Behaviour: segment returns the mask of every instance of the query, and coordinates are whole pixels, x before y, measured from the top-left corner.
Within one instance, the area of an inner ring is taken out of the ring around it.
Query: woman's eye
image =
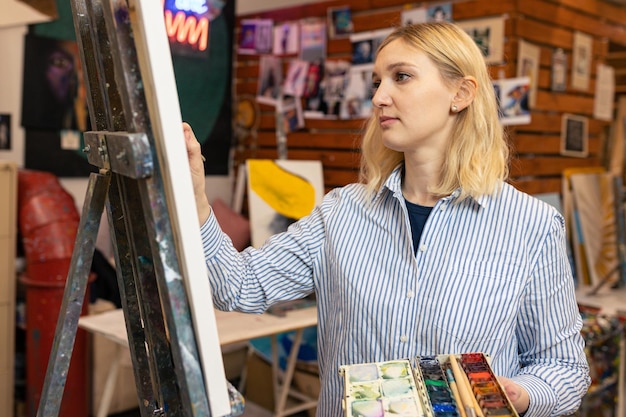
[[[372,90],[376,90],[380,85],[380,81],[373,81],[372,84]]]
[[[396,81],[404,81],[410,78],[410,75],[405,73],[397,73],[396,76]]]

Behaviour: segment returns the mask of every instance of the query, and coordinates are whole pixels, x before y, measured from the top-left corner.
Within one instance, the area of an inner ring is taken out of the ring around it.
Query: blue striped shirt
[[[274,236],[260,249],[249,248],[240,253],[235,250],[213,216],[201,227],[205,256],[216,309],[260,313],[278,301],[296,299],[315,292],[318,304],[318,339],[321,388],[317,416],[327,417],[342,416],[343,381],[337,371],[341,365],[450,353],[481,352],[490,354],[495,374],[512,378],[528,390],[531,401],[526,417],[567,415],[577,408],[590,383],[583,339],[580,334],[582,324],[574,293],[574,284],[566,251],[564,220],[554,208],[504,183],[499,194],[459,202],[455,193],[438,201],[427,220],[416,254],[412,250],[410,226],[401,187],[401,170],[396,169],[376,196],[369,195],[362,184],[353,184],[331,191],[311,214],[290,226],[287,232]]]

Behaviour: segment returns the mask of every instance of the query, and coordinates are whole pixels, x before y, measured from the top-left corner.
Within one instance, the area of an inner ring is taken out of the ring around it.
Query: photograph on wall
[[[427,8],[427,21],[432,22],[440,22],[445,21],[452,22],[452,3],[448,2],[446,3],[441,3],[431,6]]]
[[[291,22],[285,22],[274,27],[273,45],[273,55],[290,55],[297,54],[299,50],[300,35],[299,34],[299,24],[296,20]]]
[[[528,77],[530,81],[529,103],[529,107],[532,108],[535,106],[538,80],[540,55],[541,51],[540,47],[520,39],[518,49],[517,72],[517,77]]]
[[[310,64],[309,62],[297,59],[295,59],[289,62],[283,88],[283,94],[300,97],[303,96],[307,80],[308,68]]]
[[[322,60],[318,60],[309,63],[305,80],[305,86],[303,92],[303,97],[307,98],[315,97],[318,95],[321,81],[323,76],[324,67],[324,63]]]
[[[382,29],[380,30],[355,33],[350,36],[352,55],[352,65],[372,65],[375,58],[375,53],[379,46],[388,34],[391,33],[391,29]]]
[[[552,62],[551,85],[551,91],[565,91],[567,86],[567,55],[562,48],[554,48],[552,55]]]
[[[600,63],[598,63],[597,67],[594,100],[594,107],[593,114],[594,118],[601,120],[609,121],[609,122],[613,120],[613,109],[615,93],[615,72],[613,67]]]
[[[341,104],[343,100],[348,76],[351,66],[349,62],[345,60],[326,60],[324,63],[323,77],[321,81],[316,95],[307,98],[304,114],[304,118],[338,118],[340,113]]]
[[[574,32],[573,46],[572,67],[571,82],[572,88],[580,90],[586,90],[589,88],[590,80],[590,75],[592,56],[592,37],[579,31]]]
[[[329,7],[327,13],[327,21],[329,34],[329,38],[333,39],[345,37],[354,32],[354,26],[352,20],[351,10],[349,6],[341,6],[339,7]]]
[[[567,156],[580,157],[582,158],[588,156],[588,121],[587,117],[566,113],[562,115],[561,138],[561,145],[560,154]]]
[[[281,85],[283,81],[282,68],[282,63],[280,58],[272,55],[264,55],[260,57],[259,64],[259,75],[257,95],[257,101],[267,104],[274,105],[281,95]]]
[[[340,119],[349,119],[366,118],[370,116],[372,112],[372,90],[371,86],[372,70],[372,66],[359,66],[350,68],[348,76],[347,84],[344,91],[344,98],[341,105],[340,114]]]
[[[291,133],[303,128],[305,127],[302,107],[300,98],[286,96],[280,103],[280,108],[283,127],[283,132],[286,134]]]
[[[251,236],[252,246],[259,248],[271,236],[287,230],[288,226],[303,217],[309,214],[314,207],[321,202],[324,194],[324,186],[322,165],[320,161],[289,160],[247,159],[246,164],[246,177],[250,218]]]
[[[0,114],[0,150],[11,150],[11,114]]]
[[[321,19],[307,19],[300,22],[300,59],[311,62],[322,61],[326,59],[326,22]]]
[[[504,59],[504,16],[497,17],[481,18],[454,22],[469,34],[474,40],[482,52],[487,64],[501,63]]]
[[[531,121],[531,117],[529,105],[529,99],[530,81],[529,77],[515,77],[517,78],[499,79],[493,81],[494,89],[499,106],[500,120],[503,125],[516,125],[529,124]]]
[[[427,7],[416,7],[414,8],[406,9],[402,10],[401,15],[401,22],[403,26],[420,23],[424,23],[428,20]]]
[[[241,26],[238,53],[243,54],[258,54],[271,53],[273,46],[273,34],[274,28],[273,21],[269,19],[243,19],[241,22]]]

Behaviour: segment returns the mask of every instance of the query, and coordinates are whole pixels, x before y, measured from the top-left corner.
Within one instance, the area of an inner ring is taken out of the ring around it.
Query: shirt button
[[[425,244],[423,244],[419,246],[421,247],[418,249],[422,252],[426,251],[427,247]]]
[[[407,293],[407,298],[412,298],[414,296],[414,292],[411,290],[410,289]]]
[[[406,335],[402,335],[400,338],[400,340],[402,343],[406,343],[408,340],[407,336]]]
[[[444,211],[446,208],[446,206],[445,205],[441,205],[440,207],[440,211]]]

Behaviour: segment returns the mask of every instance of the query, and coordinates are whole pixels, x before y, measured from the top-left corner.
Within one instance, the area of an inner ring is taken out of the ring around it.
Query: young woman
[[[508,148],[498,116],[494,92],[482,55],[472,39],[453,24],[440,22],[399,27],[378,47],[373,74],[373,104],[375,108],[363,138],[361,182],[332,190],[311,214],[292,225],[287,232],[273,236],[262,248],[237,252],[217,225],[204,192],[204,173],[199,146],[189,125],[184,126],[206,259],[216,308],[259,313],[278,301],[296,299],[315,292],[318,303],[318,339],[321,388],[317,416],[342,416],[343,385],[337,369],[343,365],[449,353],[482,352],[490,354],[492,367],[499,376],[517,411],[528,416],[553,416],[569,414],[576,410],[590,383],[571,271],[566,252],[564,219],[555,209],[507,184]]]

